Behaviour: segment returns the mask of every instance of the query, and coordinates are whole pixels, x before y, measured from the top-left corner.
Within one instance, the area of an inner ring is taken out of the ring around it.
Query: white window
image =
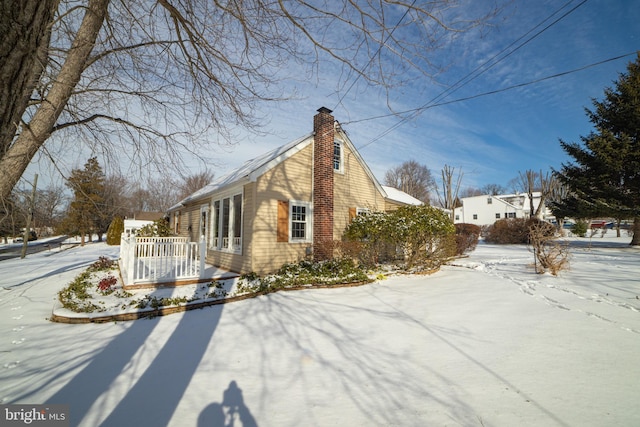
[[[220,200],[216,200],[213,204],[212,223],[212,238],[210,247],[213,249],[218,249],[220,246],[220,220],[221,204]]]
[[[333,164],[333,169],[339,172],[343,172],[343,142],[338,139],[334,139],[334,143]]]
[[[459,215],[455,215],[455,220],[459,220],[459,218],[460,220]]]
[[[290,223],[289,232],[289,238],[290,242],[312,242],[312,208],[310,202],[290,201],[289,206],[289,219]]]
[[[477,214],[473,214],[473,219],[476,220],[478,219],[478,215]]]
[[[181,215],[180,211],[174,213],[174,230],[175,234],[179,234],[180,232],[180,215]]]
[[[240,193],[213,202],[212,225],[212,233],[213,237],[210,247],[218,250],[236,252],[241,252],[242,246],[242,194]]]
[[[363,208],[357,207],[356,210],[356,215],[364,215],[369,213],[371,211],[367,208]]]
[[[242,194],[237,194],[233,196],[233,222],[232,233],[233,235],[232,248],[234,251],[238,251],[241,249],[242,237]]]
[[[208,215],[209,210],[209,206],[207,205],[203,205],[200,209],[200,215],[199,234],[197,238],[199,242],[202,235],[203,236],[207,237]]]
[[[496,213],[495,215],[496,219],[500,219],[501,215],[500,213]]]
[[[516,218],[516,214],[515,212],[512,212],[508,213],[508,218]]]
[[[487,200],[487,204],[492,204],[492,199],[490,196]]]

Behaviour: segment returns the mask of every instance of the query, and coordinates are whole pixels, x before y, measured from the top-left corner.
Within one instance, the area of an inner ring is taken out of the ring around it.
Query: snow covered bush
[[[426,205],[419,206],[404,206],[389,213],[390,229],[390,236],[392,242],[401,248],[405,258],[405,269],[412,270],[433,269],[438,267],[455,255],[455,227],[448,215],[442,210]]]
[[[148,224],[140,228],[137,233],[137,236],[142,237],[168,237],[174,235],[173,231],[169,225],[167,219],[161,218],[162,219],[155,220],[152,224]]]
[[[478,225],[466,223],[455,224],[456,238],[456,255],[460,255],[475,250],[481,233],[481,229]]]
[[[344,234],[344,240],[340,246],[343,256],[358,260],[362,264],[366,266],[373,266],[390,257],[389,240],[389,217],[385,212],[373,211],[356,216],[346,228]]]
[[[240,294],[262,292],[274,292],[281,289],[311,285],[333,285],[363,282],[372,282],[365,270],[359,266],[351,259],[342,258],[316,262],[305,260],[295,263],[285,264],[274,274],[261,277],[254,273],[249,273],[241,276],[236,291]]]
[[[372,212],[355,217],[345,231],[344,236],[347,241],[358,242],[361,248],[361,253],[357,254],[357,258],[366,265],[375,264],[395,259],[397,254],[401,254],[407,270],[415,269],[419,270],[436,268],[455,254],[455,228],[448,215],[441,210],[427,205],[421,206],[404,206],[394,211],[388,212]]]

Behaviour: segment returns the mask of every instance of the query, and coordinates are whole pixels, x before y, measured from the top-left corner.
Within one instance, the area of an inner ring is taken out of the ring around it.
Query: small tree
[[[62,224],[62,230],[68,234],[80,235],[81,239],[81,245],[84,245],[86,235],[90,236],[92,232],[101,232],[100,228],[103,221],[104,211],[104,174],[95,156],[88,160],[83,169],[74,169],[71,174],[67,182],[67,186],[73,191],[74,197],[69,207],[68,213]]]
[[[109,245],[120,245],[122,233],[124,232],[124,221],[122,217],[118,216],[113,219],[107,231],[106,243]]]

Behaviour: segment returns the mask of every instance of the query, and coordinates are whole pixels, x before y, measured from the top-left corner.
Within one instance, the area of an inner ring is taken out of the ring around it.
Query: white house
[[[531,208],[528,194],[524,193],[517,194],[497,195],[485,195],[461,198],[462,206],[455,209],[454,218],[454,223],[466,223],[475,224],[480,226],[493,224],[496,220],[507,218],[529,218]],[[534,211],[538,208],[541,198],[541,192],[533,192],[533,207]],[[551,213],[545,206],[544,213],[544,219],[552,217]]]

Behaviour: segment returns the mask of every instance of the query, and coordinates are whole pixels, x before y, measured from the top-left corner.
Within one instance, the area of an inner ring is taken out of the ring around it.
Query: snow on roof
[[[189,201],[205,197],[223,188],[234,184],[244,179],[251,180],[253,175],[259,175],[263,173],[306,146],[301,144],[304,141],[311,138],[314,134],[308,134],[253,159],[248,160],[239,168],[219,178],[182,200],[176,207]]]
[[[382,186],[382,187],[386,194],[388,199],[405,204],[410,205],[421,205],[425,203],[408,194],[396,188],[388,186]]]

